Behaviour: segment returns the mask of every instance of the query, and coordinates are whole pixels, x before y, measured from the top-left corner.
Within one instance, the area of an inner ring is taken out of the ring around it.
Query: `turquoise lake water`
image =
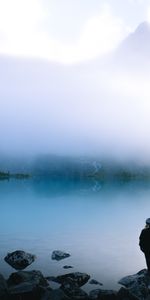
[[[91,278],[95,279],[103,283],[105,288],[118,288],[118,280],[127,275],[135,273],[145,267],[145,262],[144,257],[138,246],[140,230],[145,226],[145,219],[150,216],[150,183],[146,182],[107,182],[101,183],[94,180],[85,181],[54,179],[37,179],[0,181],[0,272],[7,277],[14,271],[3,259],[7,253],[15,250],[20,249],[36,254],[37,258],[35,262],[25,270],[37,269],[41,270],[45,276],[57,275],[75,271],[85,272],[91,275]],[[72,255],[68,258],[57,262],[51,260],[51,254],[53,250],[60,250],[68,252]],[[74,269],[64,270],[63,267],[65,264],[74,266]],[[92,289],[97,287],[87,285],[87,289]]]

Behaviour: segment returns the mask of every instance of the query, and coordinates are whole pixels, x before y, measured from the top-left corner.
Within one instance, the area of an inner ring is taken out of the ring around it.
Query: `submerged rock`
[[[24,269],[35,261],[36,257],[35,255],[29,253],[25,253],[27,252],[20,250],[18,250],[11,253],[8,253],[6,257],[4,259],[8,264],[17,270],[22,270]]]
[[[58,250],[54,250],[52,253],[52,257],[51,255],[52,260],[57,260],[58,261],[64,259],[71,256],[70,255],[69,253],[66,253],[62,251]]]
[[[97,281],[98,280],[92,279],[91,279],[89,283],[89,284],[94,285],[92,284],[103,286],[103,284],[102,283]]]
[[[62,284],[65,284],[69,282],[69,283],[71,282],[75,284],[76,286],[80,287],[87,283],[90,278],[90,275],[89,275],[85,273],[75,272],[74,273],[70,273],[63,275],[62,275],[55,277],[55,282]]]
[[[73,268],[73,266],[67,265],[63,266],[64,269],[68,269]]]
[[[144,269],[133,275],[127,276],[123,278],[119,281],[119,284],[121,284],[127,288],[130,291],[131,295],[135,296],[136,298],[140,300],[146,299],[149,297],[150,299],[150,277],[148,274],[146,269]]]

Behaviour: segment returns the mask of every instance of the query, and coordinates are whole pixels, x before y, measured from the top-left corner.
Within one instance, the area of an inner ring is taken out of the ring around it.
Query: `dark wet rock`
[[[97,281],[98,280],[92,279],[89,281],[89,284],[92,284],[93,286],[93,284],[102,286],[103,284],[102,283]]]
[[[122,287],[122,289],[121,287],[117,294],[117,300],[138,300],[138,298],[130,293],[130,291],[126,288]]]
[[[21,285],[17,285],[19,286],[13,289],[15,290],[12,289],[10,299],[11,300],[41,300],[43,293],[43,291],[39,288],[41,287],[36,286],[33,288],[25,286],[23,287],[24,284],[19,284]]]
[[[37,284],[27,282],[23,282],[23,283],[18,284],[9,288],[10,296],[11,294],[11,299],[20,300],[20,299],[23,300],[29,299],[36,300],[41,300],[41,298],[44,293],[43,289],[39,286],[35,285]]]
[[[63,266],[64,269],[68,269],[73,268],[73,266],[67,265]]]
[[[145,269],[133,275],[127,276],[121,279],[119,282],[121,284],[127,288],[133,296],[137,297],[137,299],[141,300],[146,299],[149,297],[150,293],[150,277],[148,274],[146,269]]]
[[[8,253],[6,257],[4,259],[8,264],[17,270],[22,270],[24,269],[35,261],[36,256],[32,254],[28,253],[27,253],[24,251],[18,250],[11,253]]]
[[[66,295],[65,294],[63,291],[64,290],[58,289],[54,289],[56,290],[53,290],[46,294],[40,299],[43,300],[73,300],[70,298]]]
[[[37,300],[41,300],[41,298],[51,290],[46,279],[44,277],[40,271],[27,271],[29,272],[23,271],[18,271],[20,272],[12,273],[10,276],[8,280],[8,284],[9,290],[11,296],[11,300],[24,300],[28,299]]]
[[[75,300],[84,300],[89,299],[88,294],[80,288],[76,282],[75,282],[70,278],[68,278],[65,283],[64,281],[63,284],[62,284],[60,289],[62,289],[66,296],[67,295],[70,299]]]
[[[89,295],[89,298],[92,300],[117,300],[117,292],[113,290],[109,290],[95,289],[97,290],[92,290]]]
[[[44,277],[40,271],[32,270],[34,271],[21,271],[13,273],[12,273],[7,281],[9,287],[23,283],[28,283],[32,285],[45,287],[48,286],[48,282],[47,281]]]
[[[3,300],[7,300],[9,295],[7,283],[3,276],[0,274],[0,299]]]
[[[40,300],[51,300],[52,299],[51,294],[51,290],[50,292],[47,288],[41,296]]]
[[[36,286],[36,284],[31,283],[27,282],[23,282],[21,283],[10,287],[9,290],[11,294],[20,294],[32,292],[33,290]]]
[[[63,275],[58,276],[55,278],[55,282],[62,284],[69,282],[70,282],[70,280],[79,287],[80,287],[87,283],[90,278],[90,275],[86,274],[87,273],[73,272],[75,273],[70,273]]]
[[[51,255],[52,260],[57,260],[57,261],[70,257],[70,254],[69,253],[65,253],[65,252],[58,250],[56,250],[52,252],[52,257]]]

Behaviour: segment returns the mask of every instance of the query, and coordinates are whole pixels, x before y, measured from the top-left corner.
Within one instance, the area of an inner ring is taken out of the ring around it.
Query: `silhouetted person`
[[[146,225],[144,229],[142,230],[140,235],[139,240],[140,249],[144,252],[147,266],[148,272],[149,274],[150,272],[150,219],[149,217],[146,221]]]

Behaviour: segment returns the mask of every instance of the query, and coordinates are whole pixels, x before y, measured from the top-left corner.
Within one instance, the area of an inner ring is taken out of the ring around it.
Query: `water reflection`
[[[1,272],[7,275],[13,271],[2,259],[8,251],[20,249],[35,253],[38,257],[37,261],[27,269],[37,268],[42,270],[45,275],[60,274],[67,272],[62,268],[64,264],[70,264],[74,266],[74,270],[90,273],[92,277],[104,283],[104,287],[113,288],[117,286],[117,281],[123,276],[137,271],[146,266],[144,258],[139,249],[138,244],[138,237],[146,218],[150,216],[150,186],[148,182],[130,182],[126,183],[120,182],[98,182],[94,180],[85,180],[49,179],[40,178],[36,179],[19,181],[13,180],[0,182],[0,239],[1,237],[0,262]],[[64,261],[58,263],[51,261],[50,257],[51,253],[54,249],[58,249],[67,251],[71,253],[71,257]]]

